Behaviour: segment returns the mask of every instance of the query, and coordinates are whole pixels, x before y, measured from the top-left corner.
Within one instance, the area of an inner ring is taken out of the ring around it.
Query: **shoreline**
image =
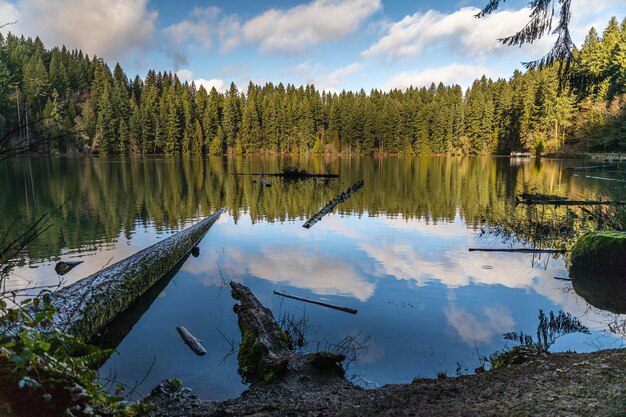
[[[297,386],[266,383],[255,385],[236,398],[217,402],[200,400],[187,389],[170,390],[163,384],[156,388],[149,398],[158,413],[166,417],[185,416],[309,416],[502,416],[617,416],[626,414],[626,348],[585,353],[556,353],[533,356],[526,362],[496,369],[478,374],[438,379],[420,379],[410,384],[393,384],[374,389],[360,388],[345,380],[340,381],[320,375],[311,377]]]

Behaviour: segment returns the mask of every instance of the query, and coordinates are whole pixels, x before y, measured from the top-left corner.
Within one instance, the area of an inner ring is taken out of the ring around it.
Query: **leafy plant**
[[[54,327],[54,308],[51,303],[53,295],[50,291],[43,291],[38,297],[23,300],[17,305],[9,307],[6,300],[0,300],[0,388],[14,399],[16,409],[22,408],[29,414],[79,416],[130,416],[147,414],[150,408],[149,404],[143,403],[131,405],[120,395],[126,390],[121,385],[117,386],[115,396],[110,395],[98,379],[97,366],[109,357],[113,350],[103,350],[87,344],[79,338],[62,332]]]
[[[511,364],[524,362],[532,355],[540,353],[547,353],[551,347],[559,337],[569,334],[578,332],[588,334],[590,333],[589,329],[569,313],[559,311],[556,315],[551,310],[548,316],[540,308],[538,318],[539,322],[537,327],[536,340],[530,335],[525,334],[522,332],[512,332],[504,334],[503,339],[519,343],[519,345],[512,348],[494,352],[488,357],[483,357],[483,359],[490,364],[492,369],[494,369]]]

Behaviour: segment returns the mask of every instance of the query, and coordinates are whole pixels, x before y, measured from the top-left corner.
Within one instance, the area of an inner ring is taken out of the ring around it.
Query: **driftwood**
[[[60,330],[88,340],[163,277],[200,241],[223,212],[219,210],[196,224],[94,274],[60,290],[53,299],[52,304],[56,309],[54,321]]]
[[[352,314],[357,314],[358,310],[331,304],[306,298],[288,294],[277,291],[273,291],[274,294],[277,295],[288,298],[322,306]]]
[[[317,174],[305,172],[303,173],[286,173],[252,173],[248,174],[242,173],[236,175],[250,175],[257,176],[261,175],[271,177],[278,177],[290,179],[295,179],[318,178],[326,178],[328,179],[333,178],[337,178],[340,176],[337,174]]]
[[[350,195],[358,190],[363,186],[364,182],[363,180],[360,180],[345,191],[337,197],[332,200],[312,217],[302,226],[308,229],[323,218],[324,216],[333,211],[336,206],[347,199]]]
[[[623,183],[626,182],[626,180],[617,179],[613,178],[600,177],[596,176],[592,176],[586,175],[585,178],[592,179],[602,180],[606,181],[621,182]]]
[[[469,248],[470,252],[478,251],[485,252],[502,252],[525,253],[566,253],[570,251],[561,249],[543,249],[521,248]]]
[[[183,326],[177,326],[177,330],[184,342],[189,346],[191,350],[199,356],[203,356],[207,353],[206,349],[202,345],[202,340],[200,340],[194,336]]]
[[[280,329],[270,310],[262,305],[248,287],[231,281],[232,297],[240,302],[233,308],[238,316],[238,322],[242,335],[238,356],[239,372],[244,379],[252,383],[253,387],[258,383],[290,380],[294,383],[299,384],[304,380],[321,376],[325,378],[343,377],[343,370],[339,364],[345,359],[345,355],[332,352],[317,352],[305,355],[291,351],[293,344],[288,334]],[[306,378],[301,377],[306,374]]]
[[[591,200],[572,200],[562,196],[537,193],[523,193],[516,196],[515,204],[534,205],[553,205],[558,206],[562,205],[565,206],[575,205],[579,206],[592,205],[626,205],[626,201]]]
[[[74,268],[80,264],[84,262],[82,261],[59,261],[55,266],[55,272],[59,275],[64,275],[71,271]]]
[[[583,171],[601,169],[605,169],[610,166],[605,165],[601,165],[599,166],[593,166],[571,167],[567,168],[568,170],[575,171]]]

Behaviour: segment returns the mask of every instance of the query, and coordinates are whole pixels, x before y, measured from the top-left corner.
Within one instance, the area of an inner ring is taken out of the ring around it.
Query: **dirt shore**
[[[202,401],[188,391],[169,389],[164,384],[157,388],[150,397],[159,412],[167,416],[410,416],[626,416],[626,348],[581,354],[573,353],[560,353],[539,355],[524,363],[473,375],[442,379],[422,380],[409,384],[388,385],[374,390],[362,389],[343,379],[325,375],[292,375],[288,381],[257,384],[237,398],[221,402]]]

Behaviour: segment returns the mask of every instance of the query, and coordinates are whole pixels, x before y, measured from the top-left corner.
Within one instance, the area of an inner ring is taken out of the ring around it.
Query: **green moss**
[[[265,353],[265,348],[262,343],[258,341],[256,333],[250,329],[242,329],[242,341],[239,348],[238,356],[239,372],[245,380],[251,381],[255,381],[260,379],[264,379],[264,367],[263,361]]]
[[[584,234],[577,241],[572,249],[571,258],[571,265],[573,270],[581,270],[610,273],[618,275],[626,275],[626,233],[622,232],[608,231],[598,231]]]
[[[497,369],[505,366],[509,366],[515,364],[520,364],[529,360],[530,357],[538,352],[536,348],[527,346],[515,346],[509,349],[495,352],[487,358],[492,369]]]
[[[292,340],[288,333],[285,331],[281,331],[281,335],[280,333],[281,338],[281,342],[282,342],[284,347],[291,349],[293,346]]]

